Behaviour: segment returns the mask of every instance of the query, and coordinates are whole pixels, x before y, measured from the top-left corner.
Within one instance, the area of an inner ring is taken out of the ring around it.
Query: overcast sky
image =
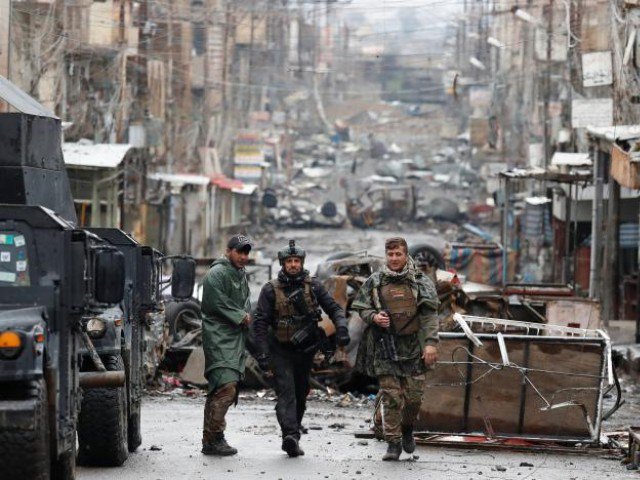
[[[411,50],[416,48],[423,49],[429,44],[434,48],[433,40],[443,39],[446,27],[454,21],[462,8],[463,0],[353,0],[348,3],[342,0],[338,4],[348,20],[360,22],[364,21],[373,27],[375,34],[366,36],[368,41],[374,43],[379,43],[386,46]],[[360,27],[352,23],[352,27]],[[426,39],[427,42],[418,42]],[[417,46],[416,41],[421,44]]]
[[[348,11],[358,11],[370,17],[381,19],[385,17],[390,18],[397,16],[398,12],[402,10],[412,10],[422,19],[427,19],[431,18],[439,21],[442,19],[454,19],[455,13],[461,10],[463,1],[461,0],[354,0],[343,7]]]

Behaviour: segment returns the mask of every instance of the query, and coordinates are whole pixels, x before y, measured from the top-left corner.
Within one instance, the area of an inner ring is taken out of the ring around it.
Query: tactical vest
[[[284,290],[284,287],[276,278],[270,282],[274,288],[275,298],[275,335],[277,340],[282,343],[289,343],[293,335],[299,330],[303,328],[307,325],[308,321],[300,317],[300,315],[290,303]],[[311,287],[311,278],[307,277],[304,281],[304,296],[310,311],[316,310],[319,306]]]
[[[397,335],[408,335],[417,333],[419,329],[419,323],[417,314],[418,308],[417,301],[409,284],[404,281],[399,283],[391,283],[381,286],[379,290],[379,294],[383,307],[389,311],[392,324]]]

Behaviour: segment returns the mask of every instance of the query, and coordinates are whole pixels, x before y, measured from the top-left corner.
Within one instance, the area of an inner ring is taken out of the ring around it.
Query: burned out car
[[[359,228],[369,228],[383,223],[389,220],[402,221],[412,220],[415,216],[417,200],[415,188],[411,185],[385,185],[347,182],[345,186],[347,195],[346,205],[347,215],[352,225]]]

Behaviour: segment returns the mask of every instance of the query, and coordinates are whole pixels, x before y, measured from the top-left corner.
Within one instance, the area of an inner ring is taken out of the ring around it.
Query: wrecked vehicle
[[[315,185],[301,191],[291,188],[285,191],[272,189],[266,189],[263,195],[262,204],[267,210],[266,222],[275,224],[280,227],[301,228],[340,228],[344,225],[346,217],[338,211],[335,202],[327,201],[319,205],[314,200],[307,198],[308,192],[317,188]]]
[[[78,423],[78,464],[97,466],[120,466],[127,458],[129,452],[134,452],[141,443],[141,400],[144,383],[144,353],[146,345],[147,316],[161,309],[160,287],[162,254],[150,247],[141,245],[125,232],[115,228],[91,228],[91,232],[101,237],[123,255],[125,274],[125,296],[118,307],[102,312],[92,312],[90,322],[92,327],[89,333],[94,348],[85,347],[81,352],[85,360],[81,371],[125,371],[126,381],[123,386],[114,388],[98,388],[84,391]],[[187,257],[173,258],[172,297],[185,298],[192,294],[195,278],[195,261]]]
[[[415,216],[417,198],[415,188],[411,185],[363,185],[358,182],[354,184],[346,182],[345,187],[347,199],[346,204],[347,215],[352,225],[359,228],[369,228],[383,223],[388,220],[403,221],[412,220]]]

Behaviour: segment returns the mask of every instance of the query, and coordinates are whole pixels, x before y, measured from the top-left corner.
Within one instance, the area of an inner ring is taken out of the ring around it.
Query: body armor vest
[[[275,295],[275,334],[276,338],[279,342],[286,343],[290,342],[293,335],[308,324],[309,320],[302,317],[288,300],[282,284],[276,279],[271,281]],[[311,285],[311,280],[308,276],[303,282],[304,294],[305,299],[310,311],[315,311],[318,307],[317,301],[312,292]]]
[[[419,325],[417,313],[418,308],[417,301],[409,284],[404,281],[399,283],[391,283],[381,286],[379,294],[383,308],[387,309],[395,331],[397,335],[408,335],[417,333],[419,329]]]

